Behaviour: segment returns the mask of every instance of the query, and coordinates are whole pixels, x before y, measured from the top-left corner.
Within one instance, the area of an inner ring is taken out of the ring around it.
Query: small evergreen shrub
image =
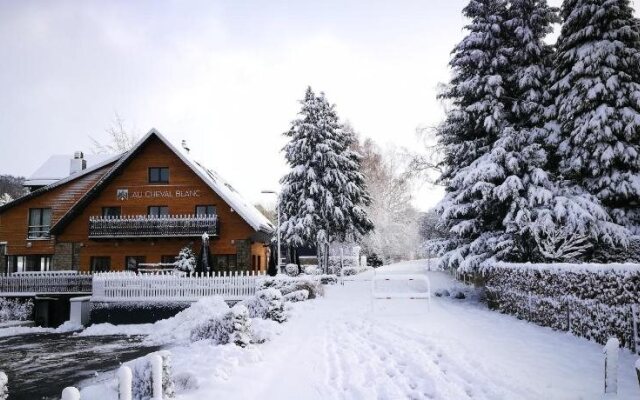
[[[303,289],[304,290],[300,290],[289,293],[283,297],[285,301],[294,302],[306,301],[307,300],[309,296],[309,292],[308,291]]]
[[[274,288],[269,288],[258,291],[254,297],[243,302],[243,304],[247,307],[250,318],[256,318],[269,319],[281,323],[287,320],[284,309],[284,299],[282,293],[278,290]]]
[[[22,321],[31,320],[33,315],[33,301],[30,299],[24,301],[17,299],[10,299],[0,298],[0,322],[13,321]]]
[[[287,264],[285,267],[285,271],[288,276],[294,277],[299,275],[299,268],[297,264]]]
[[[216,316],[197,326],[191,332],[191,341],[206,340],[210,340],[217,344],[221,344],[234,343],[239,346],[244,347],[251,343],[251,324],[248,309],[243,304],[238,304],[228,312],[221,316]]]

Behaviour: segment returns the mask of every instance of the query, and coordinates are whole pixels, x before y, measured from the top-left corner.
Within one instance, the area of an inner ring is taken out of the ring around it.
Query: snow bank
[[[30,327],[22,326],[12,326],[5,328],[0,328],[0,337],[5,337],[19,335],[41,333],[64,333],[82,330],[83,326],[67,321],[57,328]]]
[[[128,325],[113,325],[108,323],[93,325],[89,327],[78,335],[83,336],[120,335],[148,335],[146,340],[155,344],[178,343],[186,343],[190,341],[191,331],[197,326],[213,317],[222,315],[229,310],[228,305],[219,297],[206,297],[193,304],[188,308],[180,312],[173,317],[150,324]]]

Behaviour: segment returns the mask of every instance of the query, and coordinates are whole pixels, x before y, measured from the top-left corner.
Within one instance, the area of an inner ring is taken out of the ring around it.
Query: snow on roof
[[[69,155],[52,155],[30,176],[25,180],[24,185],[27,186],[41,186],[51,184],[70,176],[70,160],[74,158],[73,154]],[[94,166],[105,163],[105,161],[113,160],[115,156],[113,155],[97,154],[83,155],[86,162],[86,170],[92,169]]]
[[[252,204],[245,199],[231,184],[226,181],[216,172],[206,167],[201,163],[192,159],[188,153],[177,148],[155,129],[153,129],[138,143],[142,143],[153,133],[170,148],[206,183],[236,212],[257,231],[262,231],[266,233],[272,233],[275,229],[272,223]]]

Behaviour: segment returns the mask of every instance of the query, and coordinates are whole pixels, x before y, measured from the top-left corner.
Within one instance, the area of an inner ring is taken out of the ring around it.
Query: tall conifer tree
[[[565,0],[562,6],[562,17],[564,21],[555,56],[551,90],[555,100],[556,131],[552,138],[557,145],[558,167],[564,178],[576,182],[603,202],[615,221],[639,233],[640,215],[640,27],[628,0]]]
[[[328,102],[323,93],[317,96],[309,86],[303,99],[299,118],[293,121],[290,130],[284,134],[291,139],[284,148],[285,158],[291,170],[281,179],[282,187],[280,205],[283,218],[281,224],[284,240],[292,246],[317,246],[321,256],[326,254],[328,244],[334,241],[354,240],[374,228],[362,207],[370,203],[370,197],[366,189],[363,176],[360,172],[360,156],[351,149],[354,137],[340,122],[334,106]]]

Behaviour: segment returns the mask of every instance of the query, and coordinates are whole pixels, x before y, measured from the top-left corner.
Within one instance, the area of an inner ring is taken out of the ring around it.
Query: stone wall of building
[[[235,240],[237,259],[237,267],[240,269],[251,269],[251,243],[248,239],[246,240]]]
[[[80,248],[79,243],[71,242],[56,242],[54,249],[54,254],[52,258],[51,270],[77,270],[79,266],[78,264],[79,260]]]

